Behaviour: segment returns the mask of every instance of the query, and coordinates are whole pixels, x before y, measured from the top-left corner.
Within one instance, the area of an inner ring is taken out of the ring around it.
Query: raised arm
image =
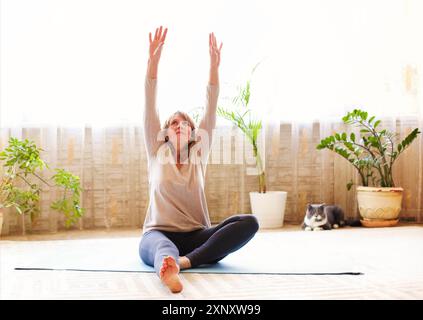
[[[219,85],[218,69],[220,64],[220,54],[223,43],[221,43],[219,47],[218,47],[216,39],[214,33],[210,33],[212,34],[209,34],[209,42],[210,64],[210,70],[209,85]]]
[[[157,28],[153,39],[150,31],[149,36],[149,44],[150,42],[149,51],[149,56],[147,72],[147,77],[151,79],[157,79],[157,72],[162,50],[167,33],[168,28],[163,29],[161,25],[160,28]]]
[[[219,74],[220,56],[221,50],[223,43],[218,47],[215,35],[212,32],[209,36],[210,69],[209,82],[207,87],[207,91],[206,108],[204,115],[200,123],[199,128],[206,130],[208,134],[209,142],[210,146],[212,142],[212,132],[215,127],[216,121],[216,115],[217,103],[219,92]]]
[[[160,123],[159,114],[156,105],[157,76],[159,61],[160,61],[161,53],[167,33],[167,28],[163,31],[162,27],[156,29],[155,34],[153,39],[151,33],[149,33],[149,55],[146,78],[145,81],[145,107],[143,119],[143,123],[145,143],[148,155],[150,157],[154,156],[161,142],[157,138],[161,128]]]

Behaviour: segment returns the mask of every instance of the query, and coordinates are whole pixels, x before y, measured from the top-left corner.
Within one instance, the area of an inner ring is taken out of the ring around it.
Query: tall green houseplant
[[[219,106],[217,112],[218,115],[234,124],[236,126],[242,131],[252,146],[253,150],[253,155],[256,160],[256,164],[259,175],[259,193],[266,193],[266,176],[263,162],[258,147],[258,139],[262,126],[262,121],[253,117],[249,106],[251,94],[251,80],[247,80],[246,84],[238,88],[238,93],[232,100],[232,104],[238,108],[236,110],[228,109]],[[258,63],[253,69],[252,74],[253,74],[258,65]]]

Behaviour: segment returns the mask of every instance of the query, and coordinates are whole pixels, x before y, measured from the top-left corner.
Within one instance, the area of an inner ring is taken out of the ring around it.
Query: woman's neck
[[[178,142],[176,149],[175,146],[171,143],[173,153],[176,159],[176,164],[183,164],[188,157],[189,155],[189,146],[188,144],[184,144],[182,147]]]

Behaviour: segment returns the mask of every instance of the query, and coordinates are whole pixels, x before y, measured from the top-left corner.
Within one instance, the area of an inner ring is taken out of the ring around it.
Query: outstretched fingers
[[[211,52],[215,51],[219,54],[223,45],[223,43],[222,41],[219,47],[218,47],[216,38],[213,32],[209,34],[209,44],[210,50]]]
[[[151,37],[151,32],[149,35],[150,39],[150,43],[153,41],[157,41],[161,43],[162,43],[165,41],[168,29],[166,27],[164,30],[162,26],[158,27],[160,28],[156,28],[153,40]]]
[[[157,39],[158,40],[160,41],[162,36],[162,28],[163,30],[162,26],[160,26]]]
[[[213,34],[214,33],[210,33],[209,36],[209,46],[210,50],[213,50],[214,45]]]
[[[164,42],[165,40],[168,29],[166,27],[164,30],[162,26],[160,26],[160,27],[156,29],[154,40],[157,40],[161,42]]]
[[[164,45],[164,41],[165,41],[168,29],[161,26],[155,29],[154,37],[152,37],[152,33],[150,31],[149,33],[150,53],[150,55],[154,56],[160,51],[162,46]]]
[[[212,34],[209,34],[209,51],[211,55],[213,52],[213,45],[212,38]]]
[[[164,42],[165,41],[168,29],[166,27],[163,34],[163,36],[161,38],[161,42]]]

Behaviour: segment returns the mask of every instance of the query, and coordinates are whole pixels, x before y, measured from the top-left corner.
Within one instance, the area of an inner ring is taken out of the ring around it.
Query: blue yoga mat
[[[294,275],[299,274],[332,275],[356,275],[361,274],[351,258],[345,253],[335,247],[327,248],[323,251],[313,250],[316,240],[313,233],[289,232],[285,233],[258,233],[252,240],[239,250],[229,255],[218,263],[211,265],[207,265],[181,271],[191,273],[217,273],[240,274],[279,274]],[[153,268],[143,263],[139,257],[138,250],[140,238],[109,238],[107,239],[69,240],[47,241],[31,241],[31,246],[36,247],[19,264],[15,266],[15,270],[56,270],[106,272],[154,272]]]

